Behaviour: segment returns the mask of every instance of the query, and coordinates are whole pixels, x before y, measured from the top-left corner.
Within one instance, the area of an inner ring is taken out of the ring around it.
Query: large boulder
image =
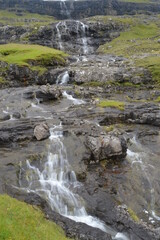
[[[41,123],[35,127],[34,130],[34,135],[38,141],[43,140],[49,137],[50,135],[49,128],[47,124],[45,123]]]
[[[93,161],[98,162],[102,160],[107,160],[112,159],[119,160],[123,159],[126,155],[127,146],[124,138],[120,138],[115,136],[108,135],[106,136],[95,137],[89,136],[87,137],[86,144],[87,148],[89,148],[90,152],[90,161]]]

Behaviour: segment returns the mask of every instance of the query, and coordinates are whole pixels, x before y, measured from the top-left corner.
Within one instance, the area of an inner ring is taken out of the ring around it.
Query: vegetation
[[[8,63],[9,64],[16,64],[20,66],[27,66],[33,69],[43,73],[46,69],[46,67],[50,66],[59,65],[64,65],[66,60],[67,54],[61,51],[37,45],[21,44],[7,44],[5,45],[0,45],[0,61],[3,61]]]
[[[160,84],[160,45],[159,41],[160,35],[159,24],[160,26],[160,20],[159,16],[155,17],[154,21],[148,20],[146,21],[144,16],[139,19],[140,20],[134,21],[134,25],[132,24],[130,25],[130,29],[128,29],[124,32],[121,33],[119,37],[116,38],[110,42],[100,46],[99,51],[100,52],[118,55],[120,56],[124,56],[131,60],[131,62],[137,66],[144,67],[148,69],[151,73],[152,77],[155,82]]]
[[[26,25],[32,27],[36,27],[34,28],[44,25],[42,26],[55,22],[55,18],[50,16],[35,14],[26,12],[22,12],[18,13],[13,11],[1,10],[0,11],[0,24],[3,25],[20,26],[24,26]]]
[[[116,108],[120,110],[124,110],[124,106],[125,106],[124,102],[115,101],[111,100],[102,100],[96,105],[99,107],[106,108],[107,107]]]
[[[45,240],[43,239],[50,240],[65,240],[69,239],[65,237],[63,230],[58,226],[56,224],[45,219],[43,213],[37,208],[31,206],[23,202],[21,202],[6,195],[0,195],[0,239],[3,240],[18,240],[16,239],[23,240]]]
[[[128,208],[128,212],[130,216],[135,222],[139,222],[140,220],[134,211],[130,208]]]
[[[108,23],[112,23],[113,25],[113,23],[126,25],[133,25],[136,20],[137,22],[137,19],[133,16],[125,16],[127,15],[120,16],[116,17],[118,16],[112,16],[106,15],[108,16],[97,16],[89,17],[88,20],[91,21],[96,22],[94,21],[98,22],[96,21],[102,22],[106,24]]]

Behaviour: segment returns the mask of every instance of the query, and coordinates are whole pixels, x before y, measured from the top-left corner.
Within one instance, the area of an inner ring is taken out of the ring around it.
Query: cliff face
[[[59,1],[45,2],[41,0],[0,0],[0,9],[6,9],[11,8],[24,9],[32,13],[35,13],[51,15],[59,19],[64,19],[68,18],[79,19],[95,15],[111,15],[118,14],[116,15],[129,14],[133,14],[140,11],[147,12],[153,12],[157,13],[160,12],[160,4],[158,3],[151,4],[141,3],[132,3],[122,2],[115,0],[101,0],[73,1],[69,1],[63,2]]]

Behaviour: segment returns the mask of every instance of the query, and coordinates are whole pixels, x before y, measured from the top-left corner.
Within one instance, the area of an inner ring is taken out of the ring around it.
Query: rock
[[[0,147],[6,146],[7,147],[15,146],[19,143],[23,142],[24,141],[29,141],[33,140],[33,132],[35,125],[36,127],[37,120],[31,119],[19,119],[17,120],[5,122],[2,122],[0,128]],[[41,121],[41,119],[38,120]]]
[[[5,121],[10,119],[10,114],[5,113],[1,113],[0,116],[0,121]]]
[[[12,115],[13,118],[20,119],[21,118],[21,114],[18,112],[14,112]]]
[[[50,135],[48,125],[45,123],[41,123],[35,127],[34,130],[34,135],[38,141],[43,140],[49,137]]]
[[[61,90],[58,89],[54,87],[43,86],[43,88],[42,89],[35,92],[37,98],[44,102],[47,101],[52,100],[56,100],[60,98],[61,96],[62,98],[62,94]]]
[[[96,161],[100,162],[99,161],[107,159],[114,159],[119,160],[123,159],[126,155],[127,145],[126,147],[126,142],[123,138],[119,138],[114,136],[107,135],[109,136],[91,137],[92,136],[87,137],[86,146],[90,149],[91,153],[90,160]]]

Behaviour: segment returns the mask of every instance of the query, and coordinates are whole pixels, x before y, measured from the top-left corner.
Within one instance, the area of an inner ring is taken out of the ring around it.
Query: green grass
[[[115,55],[124,56],[131,60],[133,64],[140,67],[144,67],[148,69],[151,73],[152,77],[155,82],[160,84],[160,43],[158,43],[158,39],[160,38],[160,21],[158,15],[157,17],[157,21],[154,21],[157,23],[151,22],[147,22],[146,24],[138,23],[134,26],[132,26],[126,31],[121,33],[119,37],[116,38],[110,42],[100,46],[98,51],[102,53],[115,54]]]
[[[130,208],[127,209],[130,216],[135,222],[139,222],[140,220],[134,211]]]
[[[20,66],[27,66],[36,70],[43,72],[45,71],[46,67],[52,66],[63,65],[64,65],[66,60],[67,54],[61,51],[50,48],[37,45],[19,44],[8,44],[4,45],[0,45],[0,61],[3,61],[8,63],[9,64],[16,64]]]
[[[19,26],[24,26],[37,27],[47,25],[51,23],[55,22],[55,18],[50,16],[45,15],[33,14],[26,12],[21,12],[22,16],[17,15],[17,13],[13,11],[1,10],[0,11],[0,24],[4,25]]]
[[[87,20],[94,22],[98,22],[96,21],[101,22],[105,24],[110,23],[114,24],[112,23],[127,25],[129,24],[130,25],[134,24],[135,20],[136,21],[138,20],[134,17],[136,16],[129,16],[125,15],[121,16],[111,16],[113,15],[109,16],[111,15],[104,16],[99,15],[95,16],[87,18]]]
[[[38,208],[34,208],[31,206],[23,202],[21,202],[6,195],[0,195],[0,239],[3,240],[65,240],[69,239],[65,237],[63,230],[58,226],[54,223],[45,219],[43,214]]]
[[[156,102],[160,103],[160,96],[156,98],[155,101]]]
[[[99,107],[106,108],[107,107],[116,108],[122,111],[123,111],[125,106],[124,102],[115,101],[111,100],[102,100],[96,105]]]

